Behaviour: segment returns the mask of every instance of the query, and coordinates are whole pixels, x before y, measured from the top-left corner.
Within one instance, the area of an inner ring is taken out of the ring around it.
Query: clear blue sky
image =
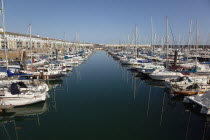
[[[200,41],[206,40],[209,32],[210,34],[210,0],[5,0],[5,10],[6,30],[12,32],[23,33],[27,33],[28,24],[32,23],[33,33],[34,35],[39,34],[42,36],[50,36],[48,37],[63,39],[64,37],[64,33],[65,31],[67,40],[74,40],[75,32],[80,33],[80,40],[84,42],[103,43],[115,43],[119,40],[125,41],[128,34],[131,34],[134,29],[134,25],[138,23],[138,27],[140,35],[140,43],[149,43],[151,31],[150,19],[151,15],[153,17],[154,31],[158,37],[165,35],[165,17],[168,16],[170,25],[174,36],[178,36],[180,34],[182,38],[187,38],[189,27],[190,18],[192,18],[194,23],[193,26],[193,31],[195,34],[195,20],[199,20],[199,24],[201,37]]]

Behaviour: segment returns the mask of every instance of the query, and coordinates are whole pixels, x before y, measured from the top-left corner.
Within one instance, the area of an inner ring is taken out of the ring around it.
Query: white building
[[[3,30],[4,29],[0,28],[0,49],[5,49],[5,45],[8,49],[25,48],[29,48],[30,46],[30,39],[29,35],[22,34],[10,32],[6,32],[5,39],[4,41],[3,36]],[[37,48],[49,47],[52,48],[69,47],[73,44],[72,42],[68,41],[61,40],[57,39],[53,39],[49,38],[39,37],[39,35],[35,36],[32,36],[32,47]]]

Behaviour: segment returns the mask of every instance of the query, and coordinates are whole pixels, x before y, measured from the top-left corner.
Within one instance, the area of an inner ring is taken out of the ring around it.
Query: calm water
[[[4,116],[0,116],[0,140],[49,140],[67,139],[78,140],[155,140],[159,139],[164,140],[210,140],[210,133],[208,123],[208,118],[190,111],[182,103],[179,99],[172,98],[164,92],[160,82],[153,82],[149,80],[144,80],[140,77],[134,77],[131,71],[127,70],[128,68],[122,66],[104,51],[97,51],[91,56],[87,62],[81,65],[66,77],[63,81],[51,82],[50,85],[56,87],[50,93],[51,98],[45,103],[38,104],[21,108],[16,108]]]

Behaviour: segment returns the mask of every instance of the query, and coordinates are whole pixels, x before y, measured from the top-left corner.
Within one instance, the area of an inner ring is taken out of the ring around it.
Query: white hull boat
[[[17,81],[19,82],[11,81],[6,81],[1,83],[0,94],[0,105],[3,106],[5,105],[6,106],[10,105],[15,106],[23,106],[32,104],[40,102],[45,101],[49,95],[48,96],[48,91],[49,89],[47,84],[42,82],[36,81],[30,81],[32,82],[25,80],[27,81]],[[10,82],[12,83],[9,83]]]
[[[155,72],[151,74],[149,74],[150,77],[155,80],[161,80],[165,81],[166,80],[175,79],[184,75],[179,72],[165,71],[161,71],[159,72]]]

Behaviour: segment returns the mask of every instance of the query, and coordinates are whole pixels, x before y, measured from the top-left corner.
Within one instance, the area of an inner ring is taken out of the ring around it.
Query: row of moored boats
[[[0,111],[5,111],[12,108],[20,106],[24,106],[33,104],[47,100],[49,97],[48,93],[49,89],[48,85],[47,85],[46,81],[57,80],[62,80],[70,72],[76,67],[85,62],[94,50],[84,48],[81,50],[69,51],[61,54],[61,51],[57,51],[57,52],[50,55],[48,53],[42,54],[31,54],[27,57],[27,61],[23,62],[24,61],[10,60],[11,61],[3,60],[1,61],[0,84]]]
[[[145,51],[145,49],[135,51],[135,48],[131,50],[125,50],[113,48],[106,49],[111,56],[116,59],[123,65],[128,65],[130,69],[135,71],[139,74],[150,79],[158,81],[165,81],[165,88],[168,89],[170,94],[184,96],[184,103],[194,103],[200,107],[201,107],[200,112],[206,114],[210,114],[210,69],[208,63],[202,64],[195,59],[190,59],[188,56],[187,58],[183,56],[181,57],[175,54],[168,58],[163,56],[157,55],[152,54],[150,50]],[[177,56],[180,57],[178,60]]]

